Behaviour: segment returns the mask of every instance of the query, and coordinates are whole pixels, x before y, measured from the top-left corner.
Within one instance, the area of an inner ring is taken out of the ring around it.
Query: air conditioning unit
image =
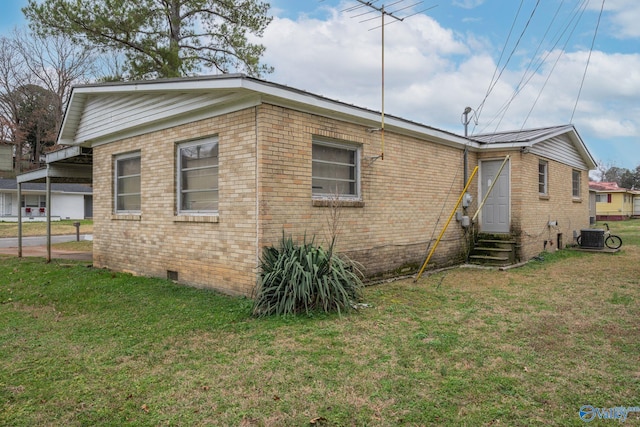
[[[585,229],[581,230],[580,241],[580,246],[587,248],[604,248],[604,229]]]

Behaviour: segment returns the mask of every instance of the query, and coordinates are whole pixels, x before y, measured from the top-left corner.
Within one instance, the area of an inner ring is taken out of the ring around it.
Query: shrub
[[[255,316],[296,314],[304,312],[307,314],[318,309],[325,312],[349,310],[353,303],[360,300],[362,284],[360,272],[356,264],[345,257],[333,254],[333,242],[328,250],[315,246],[313,240],[309,243],[305,240],[302,245],[295,244],[291,237],[287,238],[283,235],[280,247],[264,247],[260,263],[261,273],[259,277],[253,312]]]

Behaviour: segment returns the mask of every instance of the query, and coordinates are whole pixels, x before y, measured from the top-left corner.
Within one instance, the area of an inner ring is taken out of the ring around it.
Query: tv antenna
[[[401,16],[400,13],[404,11],[412,11],[415,7],[424,3],[424,0],[418,1],[409,5],[402,5],[406,0],[397,0],[390,3],[377,5],[380,0],[355,0],[359,3],[342,11],[345,12],[358,12],[362,9],[368,9],[368,10],[352,16],[352,18],[363,18],[360,23],[368,22],[377,19],[377,16],[371,17],[366,16],[379,13],[381,21],[380,25],[369,29],[369,31],[381,28],[381,125],[379,129],[371,129],[372,132],[379,131],[381,136],[381,154],[371,159],[374,161],[378,159],[384,160],[384,141],[385,119],[385,26],[397,22],[402,22],[406,19],[436,7],[432,6],[407,15]],[[385,16],[391,18],[391,21],[385,23]]]

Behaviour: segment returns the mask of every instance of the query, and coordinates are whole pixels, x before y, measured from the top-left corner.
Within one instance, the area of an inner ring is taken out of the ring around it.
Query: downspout
[[[254,116],[255,124],[254,122],[255,130],[255,203],[255,218],[256,226],[255,230],[256,234],[255,241],[255,253],[256,271],[260,261],[260,234],[261,230],[260,225],[260,192],[259,187],[260,181],[259,177],[260,171],[260,158],[259,139],[258,116],[258,108],[257,106],[253,108],[255,112]],[[258,277],[256,273],[254,289],[256,289]]]
[[[465,141],[465,145],[463,157],[463,173],[464,171],[463,178],[463,183],[467,183],[468,179],[468,141]],[[467,138],[468,134],[468,127],[469,121],[468,114],[472,111],[471,107],[466,107],[463,113],[464,115],[464,137]]]

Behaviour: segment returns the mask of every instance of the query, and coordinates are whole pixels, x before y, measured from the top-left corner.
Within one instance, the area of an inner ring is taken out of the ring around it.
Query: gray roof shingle
[[[84,184],[62,183],[52,183],[51,188],[52,192],[63,193],[77,193],[92,194],[92,187]],[[16,179],[0,178],[0,190],[17,190],[17,183]],[[22,189],[28,191],[39,191],[46,192],[46,184],[42,183],[22,183]]]

